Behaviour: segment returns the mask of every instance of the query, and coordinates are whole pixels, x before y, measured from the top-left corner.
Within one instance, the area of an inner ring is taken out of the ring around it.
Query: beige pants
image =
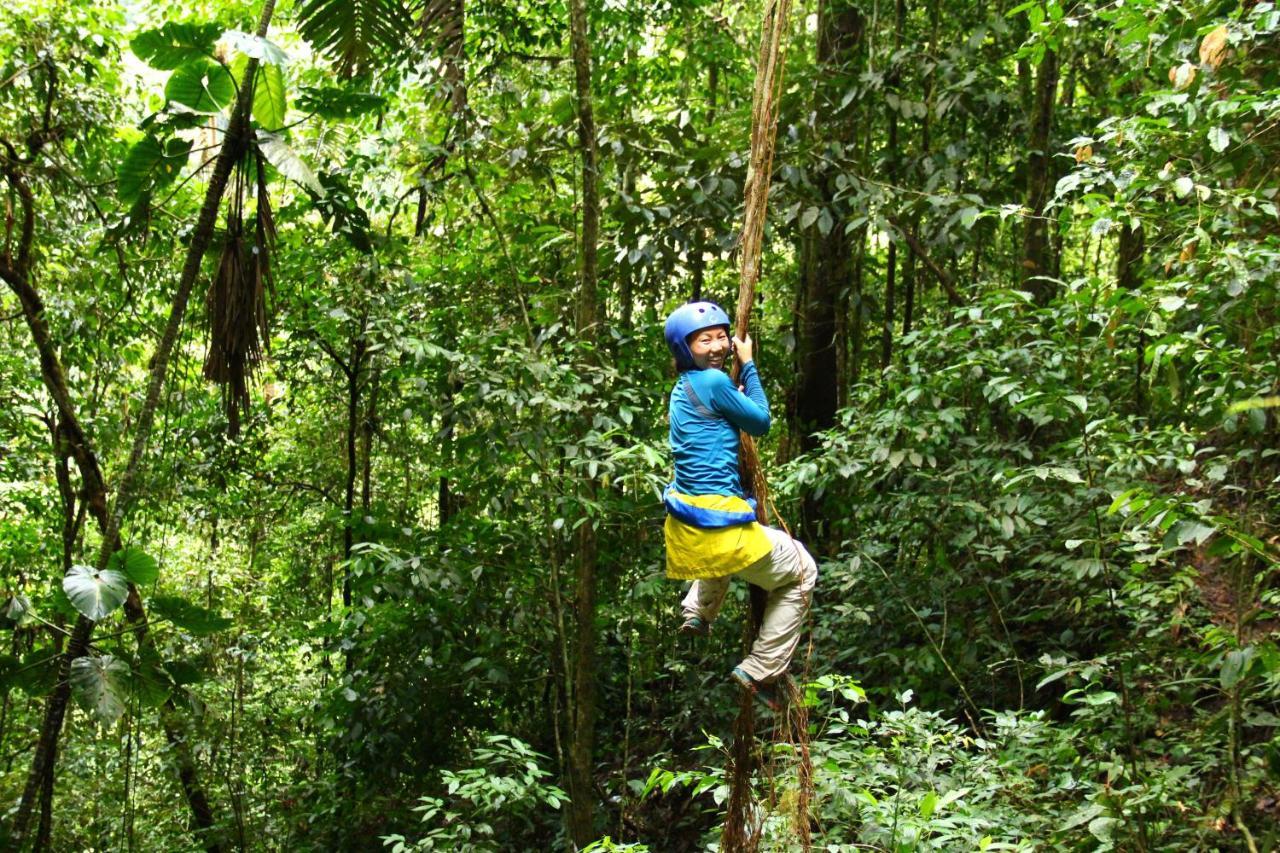
[[[684,618],[698,616],[709,624],[713,622],[724,600],[731,578],[736,577],[763,588],[768,594],[762,627],[749,655],[738,666],[756,681],[771,681],[786,672],[794,654],[808,609],[810,596],[817,579],[816,563],[805,547],[781,530],[765,527],[765,532],[772,544],[772,552],[745,569],[725,577],[695,581],[682,602]]]

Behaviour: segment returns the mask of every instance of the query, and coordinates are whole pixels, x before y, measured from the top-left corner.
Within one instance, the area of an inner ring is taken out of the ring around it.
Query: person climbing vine
[[[768,401],[753,359],[751,336],[731,337],[730,317],[713,302],[691,302],[676,309],[666,320],[665,337],[680,373],[669,399],[670,444],[675,464],[675,479],[664,492],[667,577],[694,581],[683,600],[681,633],[706,636],[735,576],[768,592],[762,623],[745,659],[730,672],[732,678],[775,711],[781,710],[787,691],[781,689],[804,623],[817,577],[816,562],[805,548],[786,532],[757,522],[756,502],[744,489],[739,470],[740,430],[757,437],[768,432],[771,420]],[[731,356],[738,360],[741,384],[736,387],[724,370]]]

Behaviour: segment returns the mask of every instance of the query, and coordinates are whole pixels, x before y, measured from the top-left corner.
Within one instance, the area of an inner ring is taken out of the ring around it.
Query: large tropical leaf
[[[278,65],[265,64],[259,66],[252,107],[252,115],[261,127],[270,130],[278,130],[284,127],[287,113],[287,105],[284,74]]]
[[[0,627],[9,628],[18,628],[33,617],[32,604],[27,595],[16,594],[11,596],[0,605]]]
[[[128,591],[128,579],[119,572],[108,569],[100,572],[92,567],[84,565],[73,565],[63,580],[63,588],[75,609],[90,620],[100,621],[124,603]]]
[[[201,682],[207,678],[207,674],[195,664],[186,660],[174,660],[164,662],[163,668],[173,683],[178,686],[184,686]]]
[[[156,596],[151,601],[151,612],[158,617],[166,619],[196,635],[204,635],[224,630],[232,625],[232,621],[216,612],[194,604],[176,596]]]
[[[181,105],[194,112],[205,113],[218,113],[235,99],[236,91],[235,84],[228,69],[219,63],[208,59],[197,59],[184,64],[174,71],[166,85],[165,94],[168,100]]]
[[[124,713],[128,691],[128,679],[130,672],[128,665],[111,655],[81,657],[72,661],[69,680],[74,696],[83,709],[93,714],[106,725],[112,725]]]
[[[112,555],[108,565],[108,569],[120,572],[136,585],[144,586],[154,583],[159,574],[159,568],[156,560],[138,548],[132,547],[127,547]]]
[[[266,38],[252,34],[234,30],[228,30],[222,35],[222,40],[239,53],[248,57],[258,59],[261,63],[282,67],[287,64],[288,58],[284,50]]]
[[[369,113],[378,112],[386,107],[386,98],[369,92],[350,91],[336,87],[304,87],[297,98],[298,109],[327,118],[336,119],[348,119]]]
[[[182,171],[192,146],[191,141],[175,138],[169,140],[163,145],[154,137],[148,134],[131,147],[117,170],[117,191],[121,200],[127,204],[135,203],[147,189],[164,187],[172,183]]]
[[[174,69],[188,61],[202,57],[211,57],[215,44],[222,32],[222,28],[216,24],[191,24],[171,22],[158,28],[139,33],[130,43],[135,54],[154,68],[165,70]]]
[[[318,195],[324,196],[325,191],[312,170],[278,135],[259,130],[256,135],[257,145],[263,156],[281,175],[302,185]]]
[[[340,75],[353,76],[368,71],[376,64],[400,51],[413,40],[408,37],[414,22],[401,0],[306,0],[298,10],[299,26],[302,35],[315,46],[335,59]]]
[[[257,69],[252,108],[252,116],[263,129],[277,131],[284,126],[287,112],[286,92],[284,75],[280,66],[269,64],[260,64]],[[242,86],[250,58],[242,53],[233,60],[231,68],[235,80]]]

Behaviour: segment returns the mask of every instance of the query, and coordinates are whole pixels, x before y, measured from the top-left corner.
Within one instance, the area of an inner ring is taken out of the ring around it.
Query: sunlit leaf
[[[100,572],[92,567],[84,565],[73,565],[63,580],[62,586],[73,606],[85,617],[94,621],[100,621],[123,604],[128,593],[128,580],[121,572],[108,569]]]
[[[288,57],[284,50],[266,38],[235,30],[228,30],[222,34],[221,40],[238,53],[261,62],[278,68],[288,64]]]
[[[165,70],[173,69],[190,60],[212,56],[214,46],[223,28],[215,24],[193,24],[170,22],[158,28],[139,33],[130,43],[135,54],[154,68]]]
[[[347,119],[383,110],[386,105],[386,98],[367,92],[354,92],[335,87],[303,87],[297,98],[298,109],[327,118],[340,119]]]
[[[144,586],[154,583],[160,573],[157,561],[140,549],[133,547],[127,547],[115,553],[111,558],[108,564],[109,569],[120,572],[136,585]]]
[[[1227,131],[1220,127],[1215,126],[1208,131],[1208,140],[1211,148],[1216,152],[1221,152],[1225,150],[1230,143],[1230,136]]]
[[[1219,26],[1205,35],[1200,44],[1198,53],[1201,62],[1216,70],[1220,66],[1226,55],[1227,46],[1228,30],[1226,26]]]
[[[260,65],[256,78],[252,109],[253,118],[264,128],[274,130],[282,128],[286,121],[287,109],[286,90],[284,76],[280,67],[276,65]]]
[[[312,170],[278,135],[259,130],[256,135],[257,146],[265,158],[281,175],[302,185],[318,195],[324,195],[325,191]]]
[[[1171,68],[1168,75],[1170,81],[1176,90],[1182,90],[1188,88],[1196,78],[1197,72],[1196,66],[1188,62],[1184,62]]]
[[[301,34],[320,50],[334,57],[341,75],[351,76],[369,69],[377,60],[396,54],[406,46],[406,35],[413,26],[413,19],[405,4],[397,0],[306,0],[296,9]]]
[[[285,125],[287,108],[286,86],[282,68],[276,65],[260,64],[255,75],[252,109],[252,116],[264,130],[277,131]],[[246,55],[238,55],[231,64],[232,75],[239,85],[243,84],[249,61]]]
[[[214,60],[198,59],[184,64],[173,72],[165,88],[165,95],[168,100],[181,105],[194,112],[203,113],[218,113],[235,99],[236,91],[235,84],[228,69]]]
[[[71,662],[69,680],[74,696],[82,708],[93,714],[105,725],[112,725],[125,711],[128,692],[129,666],[111,655],[80,657]]]

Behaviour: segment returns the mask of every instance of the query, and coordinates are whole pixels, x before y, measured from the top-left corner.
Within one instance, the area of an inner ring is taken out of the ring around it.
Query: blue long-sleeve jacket
[[[730,495],[745,498],[738,471],[739,429],[753,436],[765,435],[771,425],[769,405],[754,362],[749,362],[739,374],[746,393],[739,391],[727,374],[718,369],[690,370],[682,373],[671,394],[669,405],[670,441],[676,469],[675,491],[689,495]]]

